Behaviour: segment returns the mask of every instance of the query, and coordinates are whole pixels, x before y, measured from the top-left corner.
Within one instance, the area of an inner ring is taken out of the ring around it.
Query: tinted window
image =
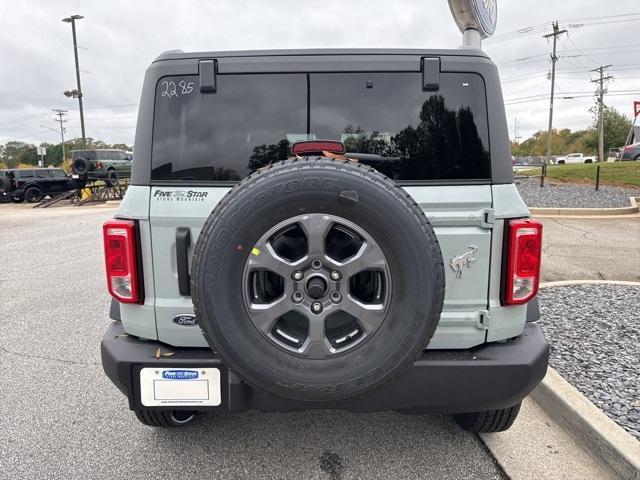
[[[94,150],[77,150],[72,152],[72,160],[78,159],[79,158],[83,158],[89,160],[96,160],[97,158],[96,151]]]
[[[15,176],[18,178],[33,178],[34,176],[34,171],[32,170],[16,170]]]
[[[64,170],[58,169],[52,169],[54,170],[49,170],[50,175],[54,178],[66,178],[67,176],[66,172]]]
[[[166,87],[160,81],[156,94],[155,119],[153,137],[152,166],[152,178],[157,180],[180,179],[236,181],[248,174],[255,167],[253,158],[257,153],[261,160],[265,155],[275,160],[289,156],[287,134],[299,134],[302,138],[306,131],[306,74],[289,74],[284,75],[238,75],[218,76],[218,92],[214,94],[201,94],[197,88],[190,94],[178,98],[163,96]],[[169,81],[178,86],[181,81],[197,83],[197,77],[170,77]]]
[[[49,171],[45,170],[36,170],[36,178],[51,178]]]
[[[441,77],[441,89],[436,92],[423,92],[422,73],[332,73],[253,75],[218,75],[218,93],[201,95],[195,87],[192,93],[181,94],[180,84],[197,83],[197,77],[172,77],[159,82],[156,99],[152,161],[152,180],[188,179],[193,180],[238,180],[257,168],[290,156],[289,146],[296,141],[306,139],[330,139],[342,141],[349,152],[369,155],[363,160],[398,181],[473,179],[490,179],[490,166],[485,92],[482,78],[476,74],[444,73]]]

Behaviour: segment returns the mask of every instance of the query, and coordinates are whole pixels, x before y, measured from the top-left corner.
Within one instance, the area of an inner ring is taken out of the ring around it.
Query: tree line
[[[583,130],[572,131],[568,129],[552,130],[552,155],[564,155],[572,153],[583,153],[597,156],[598,150],[598,133],[597,114],[593,111],[594,117],[592,126]],[[610,149],[614,149],[624,146],[627,137],[631,127],[631,120],[613,108],[605,108],[604,113],[604,152],[606,158]],[[542,130],[533,134],[533,136],[519,143],[512,142],[512,154],[517,157],[534,156],[545,156],[547,151],[547,144],[548,132]]]
[[[62,158],[62,144],[41,143],[38,145],[14,140],[0,145],[0,168],[15,168],[21,166],[38,166],[41,157],[37,155],[36,146],[46,147],[46,154],[44,158],[44,166],[52,166],[56,167],[65,166],[65,160],[68,164],[71,158],[71,151],[83,149],[82,138],[73,138],[75,139],[65,140],[65,159]],[[127,151],[132,150],[132,147],[123,143],[109,144],[103,141],[88,137],[86,140],[86,149],[121,149]]]

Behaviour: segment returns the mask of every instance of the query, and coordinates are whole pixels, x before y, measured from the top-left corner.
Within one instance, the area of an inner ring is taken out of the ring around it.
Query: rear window
[[[79,158],[83,158],[87,160],[96,160],[97,158],[96,151],[94,150],[78,150],[72,152],[72,160],[75,160]]]
[[[491,178],[485,91],[482,77],[469,73],[442,73],[439,92],[423,92],[421,73],[337,73],[218,75],[217,93],[200,94],[197,76],[166,77],[160,80],[156,93],[152,158],[152,180],[237,181],[258,168],[291,156],[290,147],[294,142],[309,139],[338,140],[345,144],[347,152],[369,154],[364,161],[397,181],[482,180]]]

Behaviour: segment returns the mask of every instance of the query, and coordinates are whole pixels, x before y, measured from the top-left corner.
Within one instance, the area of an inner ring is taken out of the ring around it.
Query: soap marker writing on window
[[[165,80],[161,82],[162,93],[161,91],[161,96],[170,98],[173,97],[177,98],[190,94],[194,91],[194,82],[189,82],[182,80],[177,84],[173,81],[169,81]]]

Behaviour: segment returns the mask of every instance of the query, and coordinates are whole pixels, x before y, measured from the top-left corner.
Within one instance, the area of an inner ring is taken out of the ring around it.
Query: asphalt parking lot
[[[355,414],[337,411],[315,411],[280,414],[247,414],[204,417],[200,423],[184,429],[164,431],[141,426],[129,410],[124,397],[103,375],[98,346],[108,323],[108,297],[104,283],[100,224],[115,213],[113,209],[97,207],[61,208],[41,211],[0,204],[0,368],[0,475],[3,479],[144,478],[162,479],[181,478],[316,478],[321,479],[378,478],[499,479],[506,478],[477,436],[461,431],[448,416],[405,416],[393,413]]]
[[[543,226],[543,261],[542,272],[544,281],[577,280],[609,280],[640,281],[640,250],[639,246],[640,216],[629,216],[624,218],[542,218]]]

